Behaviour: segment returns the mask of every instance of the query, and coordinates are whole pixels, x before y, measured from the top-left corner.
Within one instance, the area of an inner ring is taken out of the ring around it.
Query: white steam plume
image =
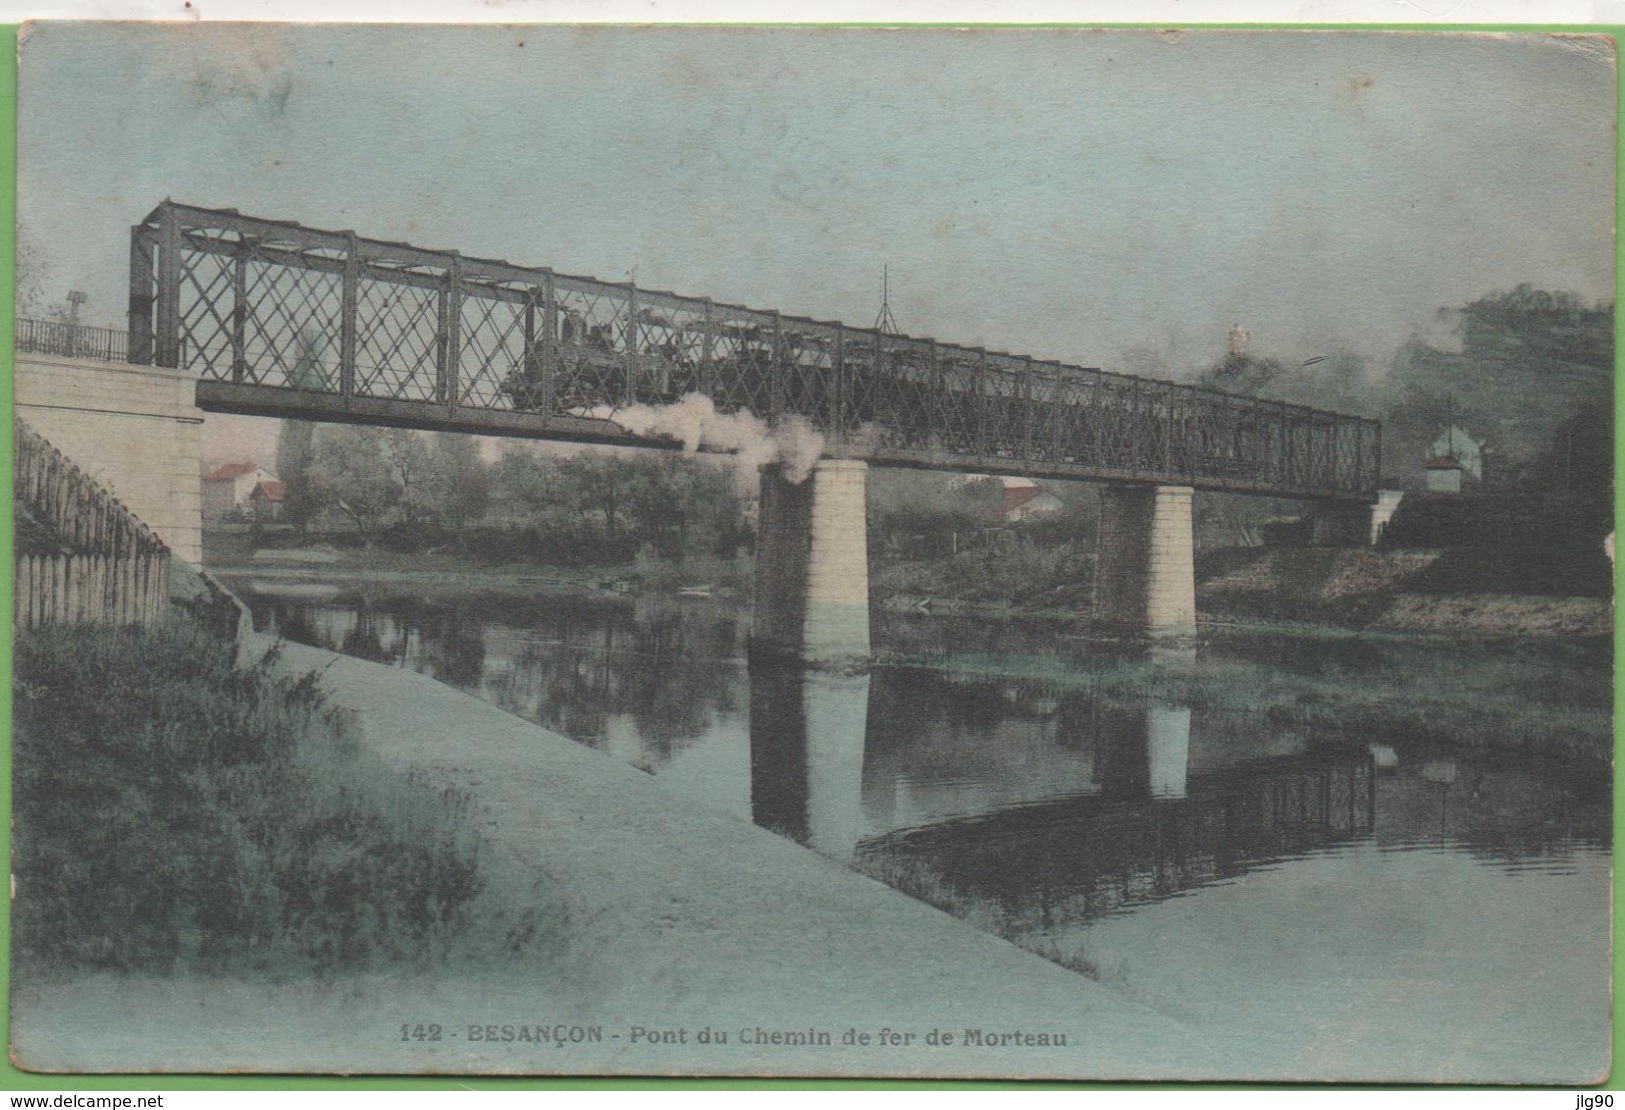
[[[620,408],[601,406],[578,411],[581,416],[609,421],[635,435],[680,441],[685,451],[705,450],[734,453],[736,480],[743,490],[755,493],[760,467],[774,462],[781,465],[788,480],[795,485],[805,481],[824,451],[825,439],[803,416],[788,416],[771,427],[747,409],[730,414],[718,412],[709,396],[691,392],[672,404],[654,406],[641,404]]]

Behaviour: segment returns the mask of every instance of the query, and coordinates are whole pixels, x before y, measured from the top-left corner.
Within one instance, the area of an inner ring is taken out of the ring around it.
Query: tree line
[[[546,454],[527,444],[508,443],[495,460],[487,460],[474,436],[284,420],[279,438],[276,470],[286,489],[281,520],[302,534],[341,526],[369,546],[381,541],[408,550],[448,544],[473,549],[490,557],[570,564],[625,563],[640,553],[673,560],[729,555],[752,541],[745,503],[728,472],[714,460],[675,452],[585,451],[567,458]]]
[[[433,522],[457,532],[484,517],[490,498],[489,470],[473,437],[448,434],[427,435],[407,430],[343,425],[319,426],[299,421],[284,421],[278,440],[277,471],[286,491],[281,519],[304,533],[324,514],[341,518],[369,543],[383,527],[397,523],[413,529]]]
[[[1486,445],[1484,481],[1506,491],[1562,488],[1578,494],[1605,495],[1611,482],[1611,407],[1614,353],[1612,304],[1588,304],[1574,294],[1541,290],[1525,284],[1436,312],[1456,338],[1453,344],[1413,337],[1398,349],[1387,367],[1375,367],[1359,354],[1330,352],[1299,362],[1233,350],[1202,373],[1199,383],[1228,391],[1382,419],[1385,477],[1418,489],[1437,440],[1450,427],[1459,427]]]

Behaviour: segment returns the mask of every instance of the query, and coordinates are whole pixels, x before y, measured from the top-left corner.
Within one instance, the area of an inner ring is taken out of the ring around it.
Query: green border
[[[927,1081],[911,1080],[550,1077],[258,1075],[60,1075],[22,1072],[7,1059],[0,1063],[0,1091],[221,1091],[236,1090],[317,1091],[680,1090],[1081,1090],[1174,1090],[1325,1089],[1319,1084],[1164,1084],[1091,1082]],[[1266,30],[1557,33],[1625,36],[1625,25],[1550,25],[1470,24],[1452,25],[1354,24],[982,23],[977,26],[1156,29],[1176,26],[1182,30]],[[0,307],[13,302],[16,201],[17,51],[0,49]],[[11,794],[10,787],[11,658],[9,638],[0,652],[0,733],[6,740],[0,766],[0,853],[10,860]],[[1620,908],[1616,853],[1625,827],[1619,802],[1625,781],[1617,754],[1619,728],[1616,714],[1615,811],[1614,819],[1616,864],[1613,971],[1617,992],[1623,966],[1618,928]],[[0,389],[9,408],[12,399],[13,312],[0,310]],[[1617,338],[1616,314],[1615,464],[1617,521],[1622,503],[1616,477],[1625,471],[1625,438],[1618,434],[1625,421],[1625,396],[1618,387],[1622,357]],[[1625,1090],[1621,1030],[1616,1008],[1612,1042],[1614,1066],[1609,1081],[1593,1090]],[[1620,186],[1625,170],[1616,130],[1616,304],[1623,258],[1617,228],[1625,211]],[[10,913],[0,915],[0,991],[9,998]],[[12,421],[0,421],[0,472],[10,479]],[[0,550],[9,550],[13,541],[11,501],[0,506]],[[1616,708],[1624,691],[1617,665],[1625,635],[1616,619],[1614,696]],[[11,610],[12,579],[0,576],[0,613]],[[1625,122],[1625,84],[1621,84],[1616,61],[1617,120]],[[1340,1085],[1350,1089],[1482,1089],[1473,1087],[1427,1087]],[[16,42],[19,24],[0,24],[0,41]],[[9,1003],[0,1022],[4,1043],[9,1044]],[[960,27],[963,23],[909,23],[913,26]],[[843,26],[898,26],[897,21]],[[760,26],[814,26],[763,21]],[[1616,563],[1616,597],[1621,576]]]

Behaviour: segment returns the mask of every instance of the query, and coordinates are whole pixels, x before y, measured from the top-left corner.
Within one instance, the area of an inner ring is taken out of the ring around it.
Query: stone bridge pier
[[[1311,522],[1310,542],[1317,546],[1367,546],[1375,543],[1380,536],[1380,530],[1374,505],[1358,502],[1319,502],[1312,505],[1307,515]]]
[[[1196,632],[1192,504],[1194,492],[1189,486],[1108,485],[1101,488],[1097,557],[1093,595],[1096,620],[1156,636],[1191,636]]]
[[[836,673],[791,662],[754,665],[749,670],[749,774],[752,817],[754,821],[834,859],[850,859],[863,834],[863,775],[871,675]]]
[[[752,651],[823,666],[866,661],[870,653],[866,498],[868,466],[862,461],[823,458],[804,481],[792,483],[777,464],[762,470],[752,646]]]

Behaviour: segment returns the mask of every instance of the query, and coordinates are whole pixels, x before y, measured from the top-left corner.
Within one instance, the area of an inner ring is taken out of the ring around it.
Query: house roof
[[[233,462],[222,465],[204,476],[204,481],[222,481],[233,480],[247,475],[259,469],[259,464],[251,462]]]
[[[285,485],[282,481],[263,480],[255,485],[254,493],[262,495],[268,502],[280,502],[285,501],[286,493]]]
[[[999,515],[1006,516],[1017,509],[1040,496],[1043,492],[1040,487],[1034,485],[1016,487],[1006,486],[1003,490],[997,509]]]
[[[1464,470],[1463,465],[1456,459],[1445,457],[1435,457],[1426,463],[1426,470]]]

